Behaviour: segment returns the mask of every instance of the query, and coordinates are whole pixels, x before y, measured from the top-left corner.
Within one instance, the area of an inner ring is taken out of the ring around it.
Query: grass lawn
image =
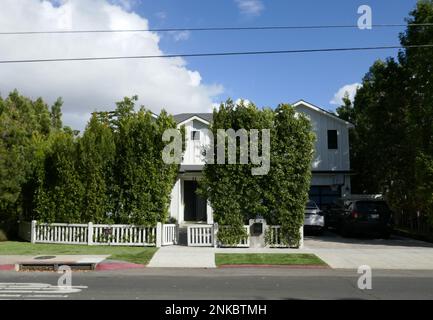
[[[53,244],[32,244],[28,242],[23,242],[7,241],[5,242],[0,242],[0,255],[69,255],[79,254],[82,255],[90,254],[101,255],[110,255],[109,259],[126,261],[141,264],[147,264],[158,249],[154,247],[132,247],[110,246],[97,246],[75,245]]]
[[[279,253],[259,254],[226,254],[217,253],[215,256],[215,262],[217,266],[224,265],[306,265],[323,266],[327,266],[325,262],[324,262],[314,254],[283,254]]]

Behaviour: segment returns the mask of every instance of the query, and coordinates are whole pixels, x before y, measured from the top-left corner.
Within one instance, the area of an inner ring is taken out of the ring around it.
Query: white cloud
[[[180,41],[184,41],[189,39],[190,36],[190,32],[188,31],[170,31],[169,34],[173,36],[173,38],[176,42]]]
[[[83,129],[90,113],[95,110],[109,110],[114,108],[114,102],[120,100],[125,96],[139,95],[139,103],[157,113],[163,108],[172,113],[189,112],[205,112],[211,107],[215,97],[224,91],[220,84],[204,85],[198,71],[188,69],[185,60],[178,58],[169,59],[63,62],[20,64],[4,64],[0,69],[0,94],[5,95],[15,88],[25,95],[35,98],[41,96],[51,104],[60,95],[64,101],[63,111],[65,124],[70,125],[75,129]],[[66,30],[91,29],[148,29],[148,21],[135,13],[126,11],[124,6],[132,1],[118,0],[56,0],[54,5],[51,1],[31,0],[2,0],[2,9],[0,13],[0,30],[45,30],[62,29]],[[0,50],[2,59],[25,59],[111,56],[154,55],[164,54],[159,47],[159,34],[145,32],[141,33],[81,34],[14,36],[0,36]]]
[[[353,101],[357,90],[362,85],[359,83],[355,83],[353,84],[349,84],[342,87],[336,92],[333,98],[330,102],[331,104],[336,105],[342,105],[343,103],[343,98],[346,92],[349,94],[349,97],[351,101]]]
[[[111,3],[119,6],[122,8],[127,11],[131,11],[134,7],[136,4],[137,0],[108,0],[110,4]],[[59,0],[55,0],[53,1],[57,1]],[[54,0],[50,0],[52,1]]]
[[[236,3],[241,13],[242,14],[248,16],[258,16],[262,13],[265,8],[264,3],[260,0],[235,0]]]

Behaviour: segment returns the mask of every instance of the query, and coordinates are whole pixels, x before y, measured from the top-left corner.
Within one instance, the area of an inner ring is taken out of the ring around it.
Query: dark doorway
[[[206,200],[201,197],[197,195],[196,190],[197,192],[198,185],[197,181],[190,181],[184,180],[184,221],[191,222],[203,222],[207,221],[207,217],[206,212],[207,204]]]

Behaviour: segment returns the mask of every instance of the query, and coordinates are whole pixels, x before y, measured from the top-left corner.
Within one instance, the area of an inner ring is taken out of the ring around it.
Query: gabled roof
[[[197,120],[209,125],[213,118],[213,113],[182,113],[180,114],[174,114],[174,119],[178,125],[181,125],[188,121],[193,120]],[[291,105],[296,107],[301,105],[320,113],[326,116],[330,117],[335,120],[343,123],[350,128],[354,128],[353,124],[340,118],[336,115],[326,110],[301,99]]]
[[[354,125],[351,123],[340,118],[336,115],[324,109],[310,103],[303,100],[300,100],[291,105],[294,105],[292,106],[296,107],[300,105],[304,106],[310,109],[332,118],[337,121],[341,122],[345,124],[350,128],[354,128]]]
[[[180,125],[190,120],[194,120],[195,119],[205,123],[205,124],[209,124],[212,120],[213,114],[211,113],[184,113],[180,114],[177,114],[173,116],[178,125]]]

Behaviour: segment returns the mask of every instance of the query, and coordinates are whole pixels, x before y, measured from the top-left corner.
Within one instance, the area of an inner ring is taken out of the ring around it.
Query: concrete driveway
[[[344,238],[334,233],[328,231],[322,236],[306,236],[305,238],[303,251],[314,253],[327,263],[333,268],[338,269],[356,269],[362,265],[367,265],[374,269],[424,270],[433,270],[433,244],[402,237],[392,236],[391,239]]]

